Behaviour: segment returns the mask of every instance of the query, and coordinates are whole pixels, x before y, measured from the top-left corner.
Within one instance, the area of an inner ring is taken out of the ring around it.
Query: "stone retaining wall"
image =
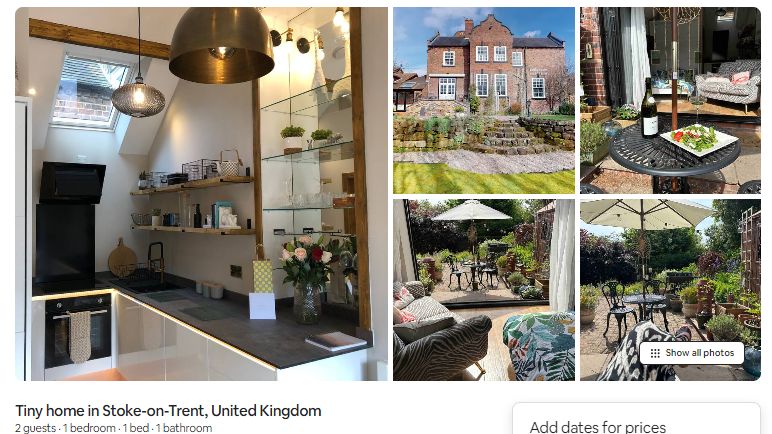
[[[573,151],[575,147],[575,127],[574,122],[568,121],[561,121],[532,118],[519,118],[518,123],[528,131],[534,134],[535,136],[543,139],[545,143],[567,150]]]

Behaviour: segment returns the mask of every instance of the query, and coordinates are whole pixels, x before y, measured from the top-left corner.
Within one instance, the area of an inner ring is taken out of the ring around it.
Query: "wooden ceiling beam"
[[[138,43],[137,38],[86,29],[30,18],[29,23],[29,36],[48,40],[132,54],[137,54]],[[170,49],[169,45],[151,41],[141,40],[141,55],[168,61]]]

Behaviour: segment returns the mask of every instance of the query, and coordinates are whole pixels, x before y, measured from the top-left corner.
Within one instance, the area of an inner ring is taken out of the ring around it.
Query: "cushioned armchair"
[[[723,101],[740,104],[744,105],[746,113],[748,104],[756,103],[760,101],[761,66],[761,60],[739,60],[732,62],[726,62],[721,64],[717,74],[701,74],[696,76],[696,85],[699,92],[708,98]],[[730,80],[732,75],[737,73],[750,71],[750,78],[747,82],[736,84],[732,84]]]
[[[401,310],[414,316],[417,320],[402,324],[395,324],[393,335],[393,352],[394,358],[393,379],[399,381],[417,381],[448,380],[457,376],[465,369],[486,356],[488,347],[488,333],[493,325],[489,317],[482,315],[466,320],[451,312],[439,302],[426,296],[422,285],[418,282],[410,282],[403,284],[395,282],[395,286],[405,286],[416,299]],[[398,335],[411,336],[412,341],[402,338]],[[408,333],[401,328],[411,328]]]

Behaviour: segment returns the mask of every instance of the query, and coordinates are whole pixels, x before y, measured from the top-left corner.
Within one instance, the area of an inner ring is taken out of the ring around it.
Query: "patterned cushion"
[[[395,290],[393,294],[393,306],[400,310],[403,309],[414,301],[413,295],[404,287],[403,287],[398,290]]]
[[[728,95],[734,95],[747,96],[752,92],[752,88],[746,84],[735,85],[728,81],[726,82],[707,82],[702,85],[700,89],[704,92],[713,92]]]
[[[548,312],[544,313],[532,313],[512,317],[507,320],[503,329],[503,341],[508,346],[517,381],[573,381],[575,377],[575,322],[574,313],[570,312],[563,313]]]
[[[429,319],[418,321],[413,321],[395,325],[393,328],[394,332],[406,343],[408,344],[417,340],[454,325],[455,323],[454,319],[450,317],[443,317],[439,318]]]
[[[403,311],[413,314],[418,320],[428,319],[432,317],[440,315],[449,316],[450,311],[440,303],[430,297],[424,297],[415,300],[403,309]]]
[[[671,381],[678,380],[672,365],[644,365],[640,362],[639,351],[641,342],[686,342],[691,340],[691,333],[688,327],[684,326],[673,335],[662,331],[649,320],[638,323],[628,334],[624,339],[623,343],[618,347],[605,367],[598,377],[597,381]]]

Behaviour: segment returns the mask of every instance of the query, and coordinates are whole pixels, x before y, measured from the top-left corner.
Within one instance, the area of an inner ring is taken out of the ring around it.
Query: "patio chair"
[[[498,274],[498,270],[496,266],[496,255],[492,253],[489,253],[486,258],[486,265],[480,271],[480,272],[488,282],[488,287],[493,287],[493,279],[496,278],[496,289],[501,282]]]
[[[621,325],[623,321],[625,325],[625,334],[628,330],[627,319],[627,314],[632,314],[636,323],[639,321],[634,309],[625,305],[623,300],[624,292],[624,288],[618,281],[610,281],[601,286],[601,291],[609,307],[609,311],[607,315],[607,324],[603,335],[605,338],[609,329],[611,315],[615,316],[618,326],[618,343],[621,343],[622,337]]]
[[[452,281],[455,276],[458,282],[458,290],[463,290],[461,283],[461,277],[463,276],[469,286],[470,282],[467,272],[462,270],[459,264],[456,259],[454,255],[449,255],[445,262],[450,266],[450,272],[448,285],[448,289],[452,291]]]
[[[665,329],[669,332],[667,313],[668,307],[667,303],[661,303],[646,305],[645,309],[646,309],[645,313],[647,318],[653,320],[653,316],[656,311],[662,313]],[[661,295],[661,281],[657,280],[650,280],[643,283],[643,295],[645,296],[651,294]]]

